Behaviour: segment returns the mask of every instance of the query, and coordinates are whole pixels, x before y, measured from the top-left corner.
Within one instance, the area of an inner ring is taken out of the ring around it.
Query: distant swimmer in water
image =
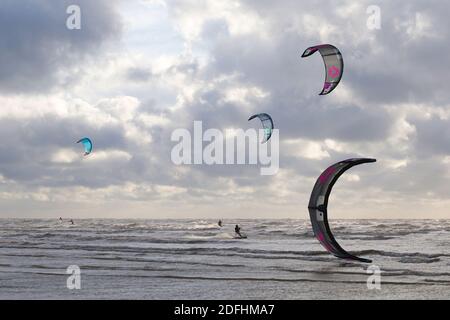
[[[238,236],[242,238],[242,236],[240,232],[241,228],[237,225],[235,227],[235,232]]]
[[[218,222],[218,226],[221,227],[222,227],[222,220],[219,220]]]

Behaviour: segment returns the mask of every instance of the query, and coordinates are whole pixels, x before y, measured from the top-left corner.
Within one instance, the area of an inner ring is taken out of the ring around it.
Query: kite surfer
[[[242,236],[240,232],[241,228],[237,225],[235,227],[235,232],[238,236],[242,238]]]

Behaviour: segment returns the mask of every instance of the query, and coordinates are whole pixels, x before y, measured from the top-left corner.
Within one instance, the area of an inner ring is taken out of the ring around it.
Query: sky
[[[445,84],[450,68],[450,36],[449,3],[445,1],[405,1],[201,0],[58,0],[3,0],[0,4],[0,163],[0,218],[199,218],[309,218],[307,206],[312,188],[319,174],[334,162],[355,157],[374,157],[378,162],[351,168],[336,184],[329,203],[329,218],[450,218],[450,91]],[[248,116],[261,112],[270,113],[279,132],[280,167],[276,175],[261,176],[258,165],[177,165],[171,161],[172,133],[179,128],[192,130],[194,121],[202,121],[204,128],[258,128],[258,122],[247,122]],[[318,96],[324,81],[323,61],[318,53],[302,60],[301,54],[308,47],[325,43],[334,44],[342,52],[345,68],[340,85],[330,95]],[[67,29],[67,9],[71,4],[80,7],[80,29]],[[86,136],[93,140],[95,150],[86,158],[77,140]],[[379,8],[380,28],[369,28],[373,5]]]

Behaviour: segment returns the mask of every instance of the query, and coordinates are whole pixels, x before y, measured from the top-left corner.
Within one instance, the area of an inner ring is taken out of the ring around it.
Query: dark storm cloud
[[[0,3],[0,71],[0,92],[11,93],[37,92],[42,93],[58,85],[73,82],[78,75],[82,63],[90,58],[98,58],[101,54],[102,45],[112,39],[117,38],[121,31],[121,23],[110,1],[68,0],[57,1],[45,0],[25,0],[19,1],[5,0]],[[66,20],[69,16],[66,12],[68,5],[79,5],[81,9],[81,30],[69,30],[66,26]]]

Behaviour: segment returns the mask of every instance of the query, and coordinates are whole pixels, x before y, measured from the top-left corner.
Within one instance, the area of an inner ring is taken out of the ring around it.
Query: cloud
[[[11,0],[4,0],[0,6],[0,67],[2,71],[0,75],[0,92],[7,93],[45,93],[57,86],[68,86],[77,81],[83,72],[82,64],[97,60],[102,47],[119,36],[122,28],[119,16],[110,1],[67,0],[52,2],[41,0],[36,1],[26,0],[19,2]],[[71,5],[78,5],[81,9],[81,30],[69,30],[66,26],[66,20],[69,16],[66,12],[67,7]]]
[[[38,214],[40,209],[54,216],[61,210],[83,216],[87,211],[95,216],[172,217],[220,216],[225,217],[308,217],[306,209],[310,191],[318,175],[333,162],[352,157],[374,157],[379,160],[374,164],[354,168],[340,180],[333,195],[334,217],[425,217],[429,207],[435,208],[434,217],[449,217],[443,203],[448,203],[449,163],[449,93],[444,83],[449,65],[449,21],[446,16],[450,5],[438,1],[398,3],[381,0],[381,30],[369,30],[366,25],[368,1],[338,1],[329,6],[313,1],[287,1],[244,0],[232,2],[167,0],[162,3],[151,1],[112,2],[100,1],[75,1],[82,7],[83,23],[81,32],[65,29],[66,0],[54,5],[42,0],[23,3],[4,1],[0,7],[0,69],[0,134],[5,138],[0,146],[0,214],[5,215],[12,210],[23,216]],[[270,113],[280,134],[280,170],[276,176],[260,176],[258,166],[176,166],[170,161],[172,131],[178,128],[192,129],[194,121],[202,121],[204,128],[259,128],[260,124],[246,119],[257,111]],[[345,65],[343,80],[329,96],[318,96],[324,80],[322,59],[318,54],[305,59],[299,58],[305,48],[319,43],[332,43],[342,51]],[[87,135],[94,141],[94,152],[85,158],[75,140]],[[158,24],[146,17],[156,14]]]

